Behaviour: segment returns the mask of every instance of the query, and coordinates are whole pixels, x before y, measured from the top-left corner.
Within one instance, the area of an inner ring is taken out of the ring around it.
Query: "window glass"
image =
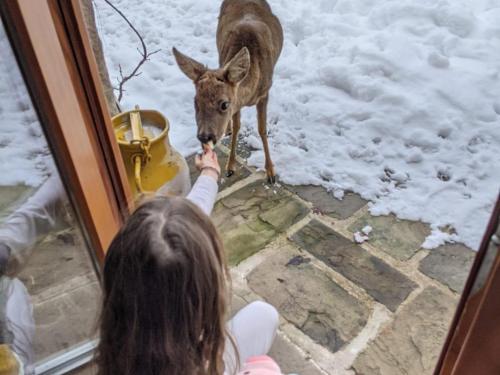
[[[10,359],[10,366],[23,368],[26,374],[33,374],[36,366],[42,366],[50,357],[52,361],[63,353],[68,356],[74,348],[88,343],[95,333],[96,312],[100,294],[100,288],[91,257],[75,214],[69,202],[46,140],[4,29],[0,22],[0,160],[0,354]]]

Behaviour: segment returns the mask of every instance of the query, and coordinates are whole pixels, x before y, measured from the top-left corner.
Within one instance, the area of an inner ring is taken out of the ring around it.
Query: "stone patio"
[[[432,374],[475,254],[472,250],[460,244],[447,245],[430,251],[420,247],[430,230],[424,223],[400,220],[393,216],[374,217],[369,214],[366,200],[349,191],[340,201],[320,186],[268,186],[263,173],[248,167],[240,157],[237,174],[223,182],[213,218],[223,238],[232,273],[235,308],[259,298],[268,301],[278,309],[281,321],[279,333],[271,354],[276,358],[285,373],[348,375],[421,375]],[[367,226],[373,228],[367,241],[361,244],[354,242],[354,234]],[[226,163],[227,143],[218,147],[219,159]],[[248,149],[239,144],[240,155],[248,156]]]
[[[346,193],[343,200],[338,200],[323,188],[316,186],[301,186],[267,185],[263,173],[248,167],[240,157],[236,175],[223,179],[213,218],[223,238],[231,269],[233,292],[233,312],[255,299],[265,300],[275,305],[280,314],[280,329],[270,354],[277,360],[285,374],[316,375],[322,374],[341,375],[424,375],[432,373],[475,253],[461,244],[447,245],[430,251],[419,248],[430,229],[423,223],[400,220],[392,216],[374,217],[369,214],[366,200],[351,192]],[[32,294],[38,326],[36,347],[38,359],[94,335],[99,286],[77,232],[70,230],[50,237],[42,244],[20,276]],[[353,242],[354,233],[368,225],[373,228],[368,240],[361,244]],[[12,201],[20,201],[27,192],[4,190]],[[222,166],[226,164],[228,149],[222,144],[217,151]],[[93,374],[96,370],[90,365],[71,374]],[[193,181],[197,174],[192,156],[189,160]],[[248,155],[248,150],[240,144],[239,155]]]

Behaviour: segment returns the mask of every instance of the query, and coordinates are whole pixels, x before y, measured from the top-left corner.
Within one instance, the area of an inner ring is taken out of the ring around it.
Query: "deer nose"
[[[216,138],[214,134],[212,133],[208,133],[202,132],[204,133],[198,133],[198,137],[199,141],[203,144],[207,144],[210,140],[211,141],[215,144],[216,142]]]

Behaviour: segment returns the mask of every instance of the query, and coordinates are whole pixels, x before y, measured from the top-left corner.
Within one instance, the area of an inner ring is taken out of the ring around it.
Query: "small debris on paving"
[[[361,244],[369,240],[369,235],[372,231],[372,227],[370,226],[366,226],[362,228],[361,232],[359,231],[355,232],[353,236],[356,243]]]

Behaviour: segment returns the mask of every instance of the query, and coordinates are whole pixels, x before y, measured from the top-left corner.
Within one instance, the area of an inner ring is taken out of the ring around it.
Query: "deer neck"
[[[235,103],[238,110],[240,110],[242,107],[255,105],[259,101],[258,91],[260,76],[258,69],[255,68],[253,63],[250,68],[249,72],[243,81],[238,84],[235,91]]]

